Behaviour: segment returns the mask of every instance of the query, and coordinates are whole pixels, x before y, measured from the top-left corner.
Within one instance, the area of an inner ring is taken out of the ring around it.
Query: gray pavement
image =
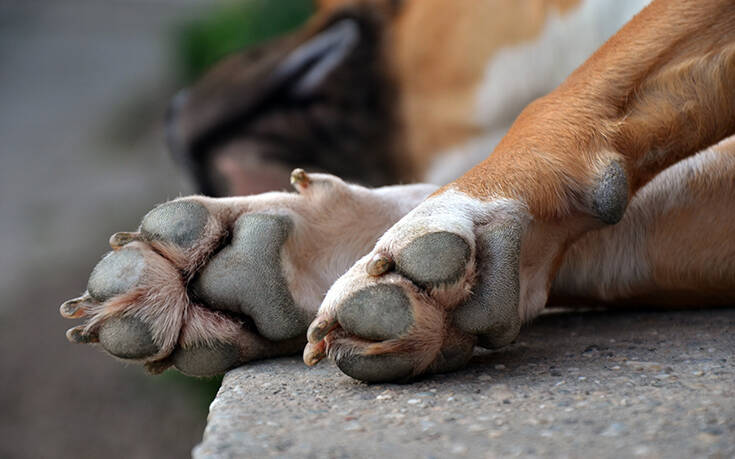
[[[524,330],[516,343],[503,350],[478,352],[467,369],[451,374],[434,376],[409,384],[363,384],[342,375],[332,363],[307,369],[297,358],[258,363],[229,372],[212,406],[203,442],[194,449],[195,458],[276,457],[442,458],[447,457],[556,457],[735,458],[735,309],[693,311],[623,312],[559,312],[545,315]]]

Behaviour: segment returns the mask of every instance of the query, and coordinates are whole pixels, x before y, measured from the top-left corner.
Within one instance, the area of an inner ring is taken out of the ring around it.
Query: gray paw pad
[[[204,346],[197,346],[187,349],[179,348],[172,354],[171,359],[174,366],[183,373],[193,376],[212,376],[222,374],[237,364],[239,360],[239,353],[237,348],[233,345],[225,343],[219,343],[212,347]]]
[[[366,339],[375,340],[385,340],[399,337],[411,326],[414,320],[410,301],[399,285],[380,284],[365,288],[354,293],[340,306],[337,315],[338,320],[344,329],[351,333]]]
[[[145,261],[143,255],[135,249],[122,249],[117,251],[108,253],[95,267],[90,276],[87,289],[92,297],[99,301],[105,301],[112,297],[126,292],[133,288],[139,281],[145,269]]]
[[[466,241],[454,233],[443,231],[427,234],[419,237],[412,241],[397,254],[395,258],[397,270],[421,287],[430,287],[458,281],[464,273],[471,254],[470,247]]]
[[[359,355],[349,355],[336,359],[336,363],[340,370],[352,378],[367,382],[382,382],[402,380],[411,376],[413,369],[413,364],[409,359],[404,356],[385,354],[383,355],[371,355],[367,356]]]
[[[103,348],[109,353],[117,357],[127,359],[140,359],[154,355],[159,352],[159,348],[153,341],[149,327],[142,320],[132,317],[113,317],[102,324],[99,331],[99,341]]]
[[[446,346],[441,349],[440,353],[435,362],[431,365],[430,369],[432,373],[441,373],[454,371],[465,366],[472,356],[475,343],[471,340],[463,340],[463,341]]]
[[[239,217],[234,226],[231,244],[225,247],[212,258],[191,285],[192,293],[212,308],[246,314],[252,318],[260,334],[271,340],[278,341],[295,337],[305,332],[309,322],[308,317],[296,308],[281,267],[281,248],[289,235],[292,225],[291,220],[285,216],[262,214],[247,214]]]
[[[208,210],[200,203],[193,201],[173,201],[158,206],[149,212],[143,219],[141,226],[141,233],[147,240],[159,240],[173,243],[181,247],[187,248],[192,246],[202,237],[209,215]]]
[[[595,213],[604,223],[609,224],[617,223],[623,217],[628,201],[628,181],[626,173],[622,166],[617,161],[613,161],[606,168],[598,184],[592,192],[592,206]]]
[[[495,226],[479,232],[477,236],[479,278],[475,290],[469,300],[454,311],[454,323],[459,329],[472,334],[482,334],[495,337],[500,341],[508,341],[498,345],[507,344],[515,338],[520,327],[520,320],[518,312],[520,285],[519,270],[521,228],[513,223],[501,226]]]

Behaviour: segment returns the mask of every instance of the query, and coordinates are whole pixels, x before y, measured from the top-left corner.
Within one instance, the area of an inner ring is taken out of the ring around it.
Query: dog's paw
[[[292,176],[292,182],[299,193],[270,193],[251,197],[215,199],[200,197],[183,198],[160,205],[147,214],[136,233],[117,233],[109,240],[114,250],[105,256],[92,271],[85,294],[61,305],[61,315],[70,318],[86,318],[86,324],[68,330],[67,335],[72,342],[97,343],[112,356],[131,361],[143,362],[150,372],[159,372],[172,365],[184,373],[201,376],[216,374],[250,360],[300,352],[305,342],[305,332],[328,285],[373,243],[380,230],[370,229],[376,234],[362,234],[358,229],[350,235],[350,242],[340,246],[345,234],[344,227],[354,224],[340,206],[354,207],[357,193],[360,202],[370,204],[370,198],[335,177],[323,174],[308,175],[298,169]]]
[[[524,222],[522,216],[504,202],[499,205],[478,204],[454,194],[446,193],[441,197],[430,198],[401,220],[384,235],[370,254],[360,260],[331,287],[307,335],[309,340],[304,356],[306,364],[313,364],[325,356],[332,358],[345,373],[357,379],[368,381],[402,380],[424,373],[448,371],[462,366],[470,359],[475,343],[494,348],[510,343],[518,334],[521,322],[519,310],[519,275],[520,243]]]

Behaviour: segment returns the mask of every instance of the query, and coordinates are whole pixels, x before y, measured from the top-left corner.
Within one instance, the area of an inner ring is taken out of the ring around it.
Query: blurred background
[[[166,105],[173,94],[224,55],[301,25],[313,8],[310,0],[242,0],[235,3],[207,0],[0,0],[0,303],[0,458],[30,457],[183,457],[200,441],[208,407],[220,381],[187,378],[170,371],[159,377],[147,376],[140,367],[123,365],[91,347],[69,344],[63,332],[77,323],[60,318],[57,310],[62,301],[82,293],[92,267],[108,249],[107,240],[112,232],[135,229],[141,217],[155,204],[194,191],[187,178],[174,164],[164,146],[162,123]]]

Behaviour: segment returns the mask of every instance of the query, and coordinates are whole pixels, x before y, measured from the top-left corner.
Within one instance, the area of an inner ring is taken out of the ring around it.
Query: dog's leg
[[[437,188],[428,184],[370,189],[348,184],[329,174],[309,174],[297,169],[291,177],[298,193],[273,192],[249,197],[216,199],[197,196],[182,198],[160,205],[148,213],[136,233],[116,233],[110,240],[113,250],[93,269],[85,295],[61,305],[61,315],[70,318],[87,318],[87,323],[68,330],[67,335],[72,342],[98,343],[109,353],[118,358],[144,363],[148,370],[155,373],[173,365],[184,373],[201,376],[216,374],[250,360],[300,352],[305,342],[305,331],[329,285],[359,257],[368,251],[383,232]]]
[[[587,233],[566,252],[552,288],[550,303],[565,306],[601,302],[610,305],[640,304],[670,306],[702,306],[720,304],[732,304],[735,299],[735,204],[735,138],[729,138],[718,145],[680,162],[662,172],[637,193],[619,224]]]
[[[342,370],[355,378],[374,381],[407,378],[424,372],[441,371],[464,364],[475,341],[486,347],[502,346],[514,340],[522,321],[535,317],[546,304],[550,287],[566,249],[586,232],[619,222],[634,194],[663,169],[735,133],[735,4],[725,0],[705,0],[694,5],[682,0],[658,0],[639,14],[556,90],[525,109],[491,156],[458,180],[438,191],[396,224],[378,242],[375,248],[332,286],[309,330],[305,361],[312,362],[325,353],[335,359]]]

